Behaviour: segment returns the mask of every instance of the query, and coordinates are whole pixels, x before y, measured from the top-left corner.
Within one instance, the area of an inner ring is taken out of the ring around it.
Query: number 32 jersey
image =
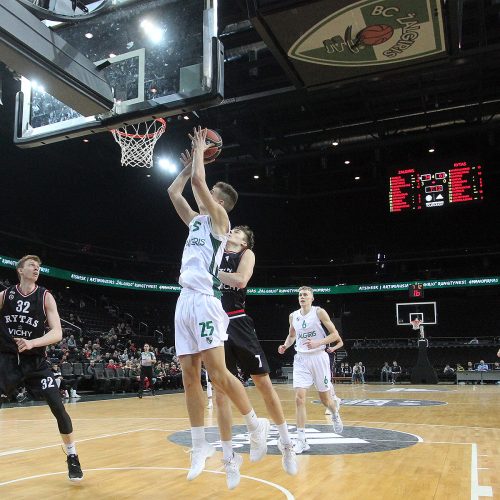
[[[14,338],[22,338],[29,340],[41,337],[45,334],[46,320],[45,301],[48,290],[42,287],[36,286],[34,290],[28,295],[24,295],[20,290],[17,284],[5,290],[3,302],[0,312],[0,352],[18,353],[18,350]],[[24,352],[20,355],[45,356],[45,347],[39,347]]]

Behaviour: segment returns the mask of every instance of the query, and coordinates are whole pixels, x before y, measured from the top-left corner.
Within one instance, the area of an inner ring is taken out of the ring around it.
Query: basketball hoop
[[[422,322],[419,318],[410,321],[411,325],[412,323],[413,330],[419,330]]]
[[[133,124],[125,125],[119,128],[111,130],[115,140],[120,146],[122,151],[121,160],[121,164],[125,166],[151,168],[153,164],[153,153],[154,147],[157,141],[166,130],[166,121],[162,118],[158,118],[150,122],[144,122]]]

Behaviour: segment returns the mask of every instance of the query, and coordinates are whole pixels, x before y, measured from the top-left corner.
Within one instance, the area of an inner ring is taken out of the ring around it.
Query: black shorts
[[[0,353],[0,393],[9,396],[19,387],[24,385],[29,392],[37,399],[46,399],[48,391],[55,391],[59,396],[59,389],[56,380],[48,362],[45,358],[37,356],[20,355],[8,353]]]
[[[252,375],[268,374],[270,371],[266,357],[257,337],[252,318],[246,315],[241,317],[230,319],[227,331],[229,339],[224,342],[226,366],[230,372],[236,375],[238,366],[244,373]]]

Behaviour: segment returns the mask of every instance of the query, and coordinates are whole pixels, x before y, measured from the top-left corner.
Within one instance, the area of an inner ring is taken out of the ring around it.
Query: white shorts
[[[208,349],[221,346],[228,337],[227,330],[229,319],[222,307],[221,301],[215,297],[187,289],[182,289],[176,305],[175,316],[175,346],[177,355],[195,354]]]
[[[325,351],[321,352],[308,354],[300,353],[296,353],[294,357],[293,372],[293,387],[307,389],[314,384],[318,392],[323,392],[330,391],[332,388],[330,377],[330,360],[327,353]]]

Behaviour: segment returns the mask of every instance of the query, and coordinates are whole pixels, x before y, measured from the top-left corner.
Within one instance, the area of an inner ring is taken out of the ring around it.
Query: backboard
[[[437,324],[437,311],[436,302],[416,302],[412,303],[396,303],[396,320],[398,326],[411,326],[411,320],[420,319],[423,325],[428,325]]]
[[[74,23],[49,23],[54,32],[96,65],[113,90],[115,106],[110,112],[92,116],[83,116],[44,91],[43,83],[21,78],[21,90],[18,94],[14,142],[21,147],[31,147],[112,129],[124,124],[182,113],[220,102],[223,97],[223,49],[217,38],[217,0],[113,0],[100,9],[98,13]]]

